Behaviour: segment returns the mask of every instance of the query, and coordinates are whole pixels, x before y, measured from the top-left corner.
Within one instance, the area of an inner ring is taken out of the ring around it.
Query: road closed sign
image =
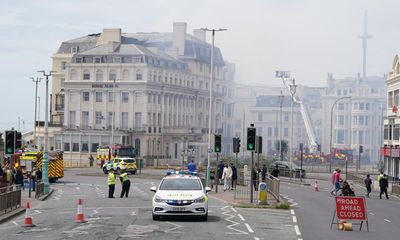
[[[363,221],[367,220],[365,201],[364,197],[354,197],[340,196],[336,196],[335,198],[336,210],[336,214],[338,219],[341,220],[356,220]]]

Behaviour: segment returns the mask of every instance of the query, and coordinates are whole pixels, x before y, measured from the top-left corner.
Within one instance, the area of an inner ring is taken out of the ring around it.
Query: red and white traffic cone
[[[25,214],[24,225],[22,226],[27,227],[33,227],[35,226],[32,221],[32,218],[30,214],[30,204],[28,200],[26,203],[26,210]]]
[[[315,178],[314,187],[314,191],[317,192],[319,191],[318,186],[317,180]]]
[[[78,200],[77,213],[76,217],[75,222],[80,223],[87,222],[84,220],[83,207],[83,200],[79,198]]]

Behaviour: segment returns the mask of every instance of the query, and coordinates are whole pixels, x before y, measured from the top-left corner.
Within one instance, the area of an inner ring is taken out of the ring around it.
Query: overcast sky
[[[369,33],[374,36],[368,43],[367,75],[381,76],[390,70],[393,59],[400,49],[400,13],[400,1],[396,0],[334,0],[179,0],[38,0],[32,1],[2,0],[0,6],[0,73],[1,105],[0,130],[18,127],[18,116],[21,120],[20,130],[32,130],[34,115],[34,84],[29,78],[40,76],[36,70],[51,70],[51,55],[56,52],[61,42],[89,34],[101,32],[103,28],[118,27],[124,32],[171,32],[173,22],[187,22],[189,34],[196,28],[228,28],[226,32],[217,33],[215,43],[221,49],[225,60],[236,64],[236,81],[242,83],[275,84],[280,82],[273,77],[276,69],[290,70],[299,85],[324,86],[327,73],[331,72],[337,78],[356,76],[358,72],[362,72],[362,43],[357,37],[363,33],[363,11],[368,10]],[[44,117],[44,93],[45,85],[42,81],[39,90],[41,101],[41,121]],[[25,124],[23,129],[22,119]]]

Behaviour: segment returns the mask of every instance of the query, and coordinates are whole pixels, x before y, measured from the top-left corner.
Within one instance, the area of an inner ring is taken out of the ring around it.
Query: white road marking
[[[26,232],[39,232],[53,230],[50,228],[34,228],[30,229],[22,232],[28,233]]]
[[[295,225],[294,227],[297,235],[300,236],[301,234],[300,230],[299,229],[298,225]]]
[[[78,187],[75,188],[78,190],[80,190],[80,188]]]
[[[376,215],[374,213],[370,212],[370,215]]]
[[[293,209],[290,210],[290,211],[292,215],[295,215],[295,213]]]
[[[293,218],[293,222],[296,223],[297,223],[297,219],[296,216],[292,216]]]
[[[384,219],[385,221],[390,223],[391,221],[387,219]]]
[[[135,211],[131,211],[133,212],[129,215],[134,216],[136,215]]]
[[[248,223],[245,223],[246,228],[247,228],[250,233],[254,233],[254,232]]]
[[[11,222],[17,226],[19,226],[19,224],[15,221]]]
[[[254,237],[254,240],[260,240],[260,238],[256,237]]]
[[[234,209],[230,206],[226,206],[220,209],[223,211],[222,214],[228,217],[224,219],[232,224],[227,226],[227,228],[234,231],[235,232],[229,232],[226,234],[243,234],[248,235],[248,233],[244,231],[237,229],[233,228],[237,225],[239,225],[239,223],[232,220],[232,219],[236,217],[230,213],[232,212],[228,211]]]
[[[33,210],[37,213],[41,213],[41,211],[37,210]]]
[[[237,210],[234,208],[231,209],[236,213],[237,213]]]
[[[182,227],[182,225],[179,225],[175,223],[169,222],[165,222],[174,226],[175,226],[175,227],[165,230],[166,233],[168,233],[172,231],[174,231],[175,234],[176,233],[184,233],[180,231],[176,231],[174,230],[178,229]]]
[[[244,217],[240,214],[238,214],[239,218],[243,221],[245,221]]]

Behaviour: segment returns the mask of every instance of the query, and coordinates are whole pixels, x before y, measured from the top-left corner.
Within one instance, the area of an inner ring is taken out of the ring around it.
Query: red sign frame
[[[335,196],[336,213],[338,220],[350,220],[367,221],[367,215],[365,202],[365,198],[363,197],[338,196]]]

